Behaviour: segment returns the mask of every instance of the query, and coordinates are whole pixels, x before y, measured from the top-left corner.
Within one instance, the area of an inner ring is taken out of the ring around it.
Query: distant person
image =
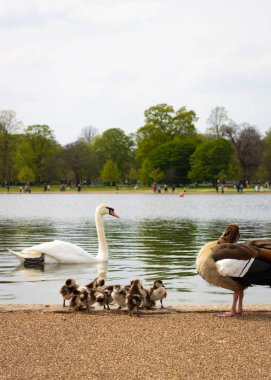
[[[168,188],[167,184],[164,184],[164,191],[165,193],[168,192]]]
[[[61,184],[60,189],[61,192],[64,192],[65,191],[65,187],[64,184]]]
[[[175,190],[175,184],[173,184],[172,187],[172,192],[176,191]]]
[[[81,192],[81,185],[82,184],[78,183],[77,188],[78,192]]]
[[[161,193],[161,189],[160,185],[158,185],[157,190],[158,193]]]
[[[152,185],[152,189],[155,194],[157,189],[156,183],[153,183]]]

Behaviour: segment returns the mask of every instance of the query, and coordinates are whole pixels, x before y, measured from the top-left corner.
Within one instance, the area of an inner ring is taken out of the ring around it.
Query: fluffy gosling
[[[82,286],[73,290],[73,295],[70,302],[70,307],[73,311],[77,310],[81,310],[85,307],[88,314],[90,311],[90,306],[94,304],[96,302],[96,298],[93,290],[88,290],[86,287]]]
[[[141,281],[137,279],[138,280],[131,281],[131,285],[130,290],[126,298],[126,299],[125,303],[128,309],[129,313],[130,316],[134,315],[133,314],[134,309],[136,308],[137,312],[137,316],[139,316],[139,308],[142,303],[144,299],[142,292],[142,286]]]
[[[72,279],[67,279],[64,285],[61,287],[60,292],[63,298],[63,307],[67,306],[65,304],[66,299],[67,300],[70,300],[73,296],[73,291],[79,287],[80,285],[76,280]]]
[[[127,291],[124,286],[118,285],[114,285],[113,290],[111,295],[114,302],[118,305],[119,305],[118,309],[120,310],[121,308],[126,306],[125,302],[127,294]]]
[[[109,310],[110,310],[110,306],[109,305],[113,300],[112,296],[113,286],[109,285],[111,286],[108,286],[102,290],[98,290],[94,291],[94,294],[96,298],[96,301],[99,305],[104,307],[105,310],[106,308]]]
[[[160,300],[161,305],[161,309],[164,308],[163,303],[162,303],[164,298],[165,299],[167,295],[167,293],[164,285],[162,281],[160,280],[155,280],[153,286],[150,290],[150,299],[154,304],[155,305],[155,302]]]
[[[90,289],[93,290],[95,289],[102,290],[102,288],[105,284],[105,279],[101,277],[98,277],[96,278],[88,284],[84,286],[86,287],[86,288],[90,290]]]

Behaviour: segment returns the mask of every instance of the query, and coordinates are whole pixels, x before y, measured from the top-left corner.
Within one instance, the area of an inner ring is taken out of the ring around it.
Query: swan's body
[[[271,286],[271,243],[265,240],[257,240],[247,241],[243,243],[236,243],[239,237],[239,228],[235,225],[229,225],[219,240],[207,243],[201,249],[198,255],[196,266],[198,273],[208,282],[213,285],[234,291],[233,300],[230,312],[224,313],[223,316],[233,316],[243,313],[243,304],[244,290],[251,285],[267,285]]]
[[[43,243],[24,249],[20,252],[16,252],[9,249],[10,253],[16,256],[21,262],[34,264],[37,263],[67,263],[65,264],[74,263],[83,263],[108,262],[108,248],[104,230],[103,215],[110,215],[118,217],[115,213],[113,208],[103,204],[97,207],[95,213],[95,220],[98,238],[99,247],[97,256],[92,255],[80,247],[72,243],[58,240]]]

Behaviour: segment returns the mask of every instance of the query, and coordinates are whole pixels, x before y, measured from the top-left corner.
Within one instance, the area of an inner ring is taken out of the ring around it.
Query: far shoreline
[[[46,191],[33,190],[31,193],[25,192],[23,193],[19,191],[8,191],[0,190],[0,195],[36,195],[34,194],[43,195],[54,195],[58,194],[63,195],[69,195],[100,194],[114,194],[125,195],[129,194],[134,195],[146,195],[169,196],[175,196],[196,195],[222,195],[220,196],[229,195],[262,195],[271,194],[271,190],[267,189],[261,192],[250,189],[246,190],[242,192],[238,192],[234,189],[225,189],[223,193],[211,189],[201,190],[196,190],[192,189],[186,190],[179,190],[157,193],[155,193],[151,190],[120,190],[83,190],[79,192],[76,190],[68,190],[63,192],[54,190]]]

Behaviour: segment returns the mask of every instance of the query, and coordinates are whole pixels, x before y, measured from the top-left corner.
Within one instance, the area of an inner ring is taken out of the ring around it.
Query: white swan
[[[97,207],[95,213],[95,220],[98,238],[98,243],[99,247],[97,256],[93,256],[85,250],[74,244],[68,242],[57,240],[43,243],[24,249],[20,252],[16,252],[12,250],[8,249],[11,254],[15,255],[17,259],[24,263],[29,263],[33,264],[38,263],[67,263],[65,264],[74,263],[83,263],[108,262],[108,248],[104,230],[103,215],[110,215],[118,218],[119,216],[115,213],[113,208],[104,204],[102,204]]]

